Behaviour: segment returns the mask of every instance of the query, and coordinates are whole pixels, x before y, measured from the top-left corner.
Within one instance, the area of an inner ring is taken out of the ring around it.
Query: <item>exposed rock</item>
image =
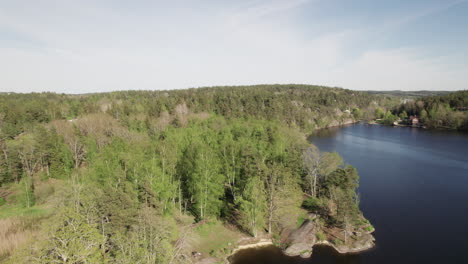
[[[375,240],[374,238],[371,234],[367,233],[363,233],[357,236],[356,236],[354,241],[351,245],[335,246],[335,248],[338,252],[343,253],[354,253],[363,251],[371,248],[375,246],[374,242]]]
[[[288,246],[284,251],[285,254],[291,256],[296,256],[301,255],[299,256],[306,258],[311,256],[313,246],[316,242],[316,234],[315,236],[316,228],[315,223],[307,219],[301,226],[301,227],[292,232],[286,239],[284,242]]]
[[[344,119],[341,123],[342,125],[351,124],[358,122],[358,121],[355,120],[351,118],[346,118],[348,119]]]
[[[343,113],[340,109],[336,108],[335,111],[335,115],[338,116],[342,116],[343,114]]]
[[[370,234],[369,233],[365,233],[360,236],[355,238],[355,241],[349,245],[337,245],[333,244],[326,240],[317,242],[316,245],[325,245],[333,247],[335,250],[341,254],[351,253],[355,253],[360,252],[373,248],[375,245],[374,241],[375,241],[374,237]]]
[[[326,127],[335,127],[340,125],[340,123],[336,120],[332,120],[334,121],[331,121],[329,125]]]
[[[291,256],[300,256],[304,258],[310,257],[312,253],[312,249],[314,245],[327,245],[333,247],[340,253],[354,253],[363,251],[374,247],[374,238],[370,232],[360,232],[358,231],[350,233],[347,243],[342,245],[336,245],[326,240],[321,241],[317,241],[316,234],[319,229],[314,221],[306,220],[299,228],[293,231],[287,230],[282,237],[282,241],[287,247],[284,251],[285,254]],[[326,230],[320,229],[321,231],[327,233],[332,231],[326,228]]]
[[[336,119],[331,121],[326,127],[327,128],[334,127],[338,126],[351,124],[359,122],[360,121],[355,120],[351,118],[346,118],[340,121],[336,120]]]

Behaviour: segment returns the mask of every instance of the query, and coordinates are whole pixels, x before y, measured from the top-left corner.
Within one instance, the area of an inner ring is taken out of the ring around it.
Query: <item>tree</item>
[[[408,118],[408,115],[406,111],[404,111],[400,113],[399,117],[403,120],[404,120]]]
[[[21,163],[21,167],[24,173],[24,175],[20,182],[22,197],[22,202],[23,206],[28,207],[33,206],[35,202],[34,191],[34,182],[33,175],[37,170],[40,163],[40,159],[36,143],[32,135],[28,134],[20,136],[17,140],[13,141],[11,146],[17,154]]]
[[[306,169],[306,180],[308,183],[308,191],[311,196],[317,197],[317,182],[320,170],[321,156],[319,149],[316,146],[312,145],[304,151],[303,156],[304,166]]]
[[[427,121],[428,115],[427,111],[424,109],[422,110],[421,110],[420,114],[420,118],[423,122]]]
[[[361,109],[357,108],[353,108],[352,112],[352,116],[353,115],[356,120],[357,118],[357,120],[362,118],[363,117],[363,113]]]
[[[79,131],[71,122],[63,121],[54,121],[52,124],[56,130],[58,134],[62,136],[64,140],[65,144],[67,144],[72,154],[74,163],[74,169],[78,168],[84,160],[86,154],[85,147],[83,142]]]
[[[104,260],[100,246],[105,239],[98,231],[95,226],[88,224],[82,215],[70,208],[66,207],[60,210],[53,221],[50,221],[49,238],[45,241],[42,247],[41,262],[54,263],[104,263]]]
[[[194,207],[196,215],[199,220],[204,219],[209,216],[218,216],[220,212],[221,201],[220,198],[222,197],[224,188],[222,183],[224,182],[223,176],[219,172],[219,167],[220,163],[218,158],[208,144],[202,142],[195,138],[191,143],[190,147],[185,152],[183,170],[186,186],[186,190],[191,202]]]
[[[379,107],[379,108],[376,109],[375,115],[377,119],[382,119],[384,117],[385,113],[383,109]]]
[[[335,219],[338,223],[346,226],[350,223],[355,221],[359,218],[360,214],[358,206],[358,197],[356,191],[358,184],[359,177],[356,169],[348,165],[343,169],[339,168],[329,175],[326,180],[326,186],[327,186],[329,198],[336,204],[336,214]]]
[[[265,192],[262,182],[258,176],[254,176],[249,178],[242,196],[239,200],[240,207],[241,213],[241,222],[244,227],[255,237],[257,237],[259,230],[263,228],[265,225],[266,203]]]
[[[343,165],[343,160],[341,156],[336,152],[327,152],[322,155],[321,161],[319,165],[319,172],[321,176],[321,177],[325,178],[339,167]]]
[[[392,125],[395,122],[396,118],[391,112],[392,111],[387,111],[384,116],[384,124],[388,125]]]
[[[236,202],[238,194],[237,195],[238,190],[237,186],[240,170],[240,165],[241,161],[239,160],[240,154],[241,143],[234,140],[230,131],[225,133],[224,137],[221,140],[221,146],[222,150],[221,155],[223,163],[222,167],[227,180],[227,184],[230,192],[232,196],[234,204]]]
[[[267,201],[267,217],[268,215],[267,224],[267,229],[268,233],[272,234],[272,228],[277,208],[278,198],[278,194],[283,184],[282,180],[281,178],[285,176],[285,171],[281,165],[282,164],[276,164],[274,163],[266,168],[265,189]]]

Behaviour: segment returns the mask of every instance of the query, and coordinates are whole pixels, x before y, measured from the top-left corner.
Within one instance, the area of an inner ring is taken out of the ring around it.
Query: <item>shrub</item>
[[[322,232],[320,231],[316,233],[316,236],[318,241],[322,241],[326,240],[326,235]]]
[[[333,242],[333,244],[337,245],[341,245],[344,243],[339,239],[334,239]]]
[[[303,207],[308,210],[314,212],[318,212],[320,211],[322,207],[322,203],[321,200],[313,197],[309,197],[303,201],[302,206]]]
[[[304,223],[305,219],[306,218],[302,215],[301,214],[298,218],[297,222],[297,226],[299,227]]]

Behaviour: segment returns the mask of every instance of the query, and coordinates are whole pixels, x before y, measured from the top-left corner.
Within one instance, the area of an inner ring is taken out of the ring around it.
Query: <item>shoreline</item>
[[[322,240],[324,241],[319,241],[313,246],[327,246],[332,248],[340,254],[354,254],[364,252],[370,250],[375,247],[375,244],[372,244],[372,246],[359,248],[350,248],[347,250],[345,250],[341,249],[332,243],[327,240]]]
[[[310,258],[312,256],[314,247],[317,246],[325,246],[333,248],[336,252],[343,255],[348,254],[355,254],[363,252],[370,250],[376,246],[373,243],[372,246],[359,248],[348,248],[346,251],[327,240],[316,241],[312,246],[310,250],[310,255],[306,256],[300,255],[302,254],[296,255],[289,255],[284,252],[287,250],[283,249],[281,250],[284,255],[292,257],[298,256],[304,259]],[[261,248],[271,246],[279,247],[275,245],[271,239],[265,241],[261,241],[253,243],[242,245],[233,250],[230,255],[224,258],[224,264],[231,264],[230,259],[236,254],[240,251],[248,249],[257,248]]]
[[[247,249],[253,248],[257,248],[269,246],[274,245],[273,241],[270,239],[260,239],[259,241],[242,245],[239,245],[237,248],[233,249],[231,253],[228,257],[233,256],[236,252]]]
[[[327,239],[325,240],[317,240],[316,235],[319,228],[314,221],[307,221],[300,227],[291,231],[284,239],[280,239],[282,244],[288,244],[288,246],[284,248],[274,245],[272,238],[262,238],[258,241],[252,242],[237,246],[229,255],[224,258],[224,263],[229,264],[232,257],[240,251],[248,249],[265,247],[270,246],[274,246],[280,249],[284,255],[292,257],[300,256],[301,258],[306,259],[311,257],[313,253],[313,248],[316,246],[327,246],[333,248],[338,254],[355,254],[369,250],[375,247],[375,238],[370,234],[374,231],[365,233],[354,239],[357,241],[350,245],[336,245]]]

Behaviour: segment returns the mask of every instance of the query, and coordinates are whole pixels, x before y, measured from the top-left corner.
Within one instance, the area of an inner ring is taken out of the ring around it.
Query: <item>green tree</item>
[[[104,259],[103,252],[100,247],[105,239],[94,226],[87,223],[85,218],[80,214],[70,208],[66,207],[58,211],[56,216],[53,220],[49,222],[49,239],[47,239],[42,247],[42,253],[40,257],[40,263],[84,263],[104,263]]]
[[[358,119],[362,119],[363,115],[363,111],[361,109],[357,108],[353,108],[352,112],[352,116],[353,115],[355,119],[360,120]]]
[[[242,196],[239,201],[241,213],[241,222],[244,227],[255,237],[257,237],[259,231],[264,228],[265,224],[266,207],[266,200],[264,187],[262,182],[258,176],[257,177],[253,176],[254,177],[249,178]]]
[[[379,108],[376,109],[375,115],[377,119],[381,119],[384,118],[385,114],[384,110],[383,109],[379,107]]]
[[[404,120],[408,118],[408,115],[406,111],[404,111],[400,113],[399,117],[403,120]]]
[[[427,111],[424,109],[420,112],[420,117],[423,122],[427,121],[428,115]]]
[[[384,116],[384,124],[388,125],[392,125],[395,121],[396,120],[396,116],[395,116],[390,112],[392,111],[387,111]]]

